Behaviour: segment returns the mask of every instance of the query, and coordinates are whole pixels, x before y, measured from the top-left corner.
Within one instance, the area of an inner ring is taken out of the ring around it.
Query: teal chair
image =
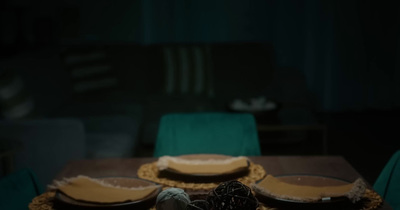
[[[236,156],[259,156],[261,154],[256,125],[254,117],[250,114],[234,113],[203,113],[176,113],[164,115],[161,119],[155,149],[154,156],[157,157],[168,155],[172,156],[188,154],[220,154]]]
[[[28,209],[29,204],[33,198],[39,195],[43,192],[43,188],[38,182],[35,174],[31,171],[27,169],[22,169],[18,171],[10,174],[0,179],[0,209],[19,210],[24,210]]]
[[[373,187],[375,191],[379,193],[392,207],[392,208],[396,210],[400,210],[400,150],[394,153],[385,166],[375,182]]]

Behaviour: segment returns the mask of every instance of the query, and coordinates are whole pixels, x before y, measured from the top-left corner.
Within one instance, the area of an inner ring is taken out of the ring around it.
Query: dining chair
[[[49,119],[35,119],[17,120],[13,121],[9,120],[0,120],[0,141],[6,141],[11,142],[7,145],[12,145],[14,150],[13,159],[13,170],[19,170],[25,168],[29,168],[34,171],[37,176],[40,183],[46,184],[51,184],[53,179],[57,174],[65,165],[69,161],[76,159],[83,159],[85,156],[86,147],[84,126],[82,122],[72,118]]]
[[[220,154],[236,156],[242,155],[245,156],[257,156],[261,154],[255,120],[253,115],[245,113],[200,112],[199,112],[197,113],[170,113],[161,117],[159,129],[155,147],[154,156],[157,157],[168,155],[172,156],[188,154]]]
[[[28,169],[21,169],[6,176],[0,179],[0,209],[24,210],[28,209],[29,204],[33,198],[39,195],[43,192],[43,187],[39,184],[34,172]]]
[[[400,210],[400,199],[399,201],[400,195],[400,149],[394,153],[385,166],[378,177],[373,186],[374,190],[380,194],[392,207],[392,208],[396,210]]]

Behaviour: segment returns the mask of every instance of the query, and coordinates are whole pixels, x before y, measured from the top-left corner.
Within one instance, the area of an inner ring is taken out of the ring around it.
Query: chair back
[[[255,120],[251,114],[231,113],[200,113],[176,113],[164,115],[161,119],[155,149],[154,156],[157,157],[165,155],[170,155],[172,156],[188,154],[220,154],[236,156],[242,155],[245,156],[257,156],[261,154]]]
[[[33,198],[39,195],[43,192],[43,188],[38,182],[35,174],[31,170],[25,169],[20,170],[12,173],[0,179],[0,209],[24,210],[28,209],[29,204]]]
[[[400,150],[393,154],[383,169],[375,182],[373,187],[375,191],[379,193],[394,209],[400,209],[400,199],[399,201],[400,195]]]
[[[6,120],[0,121],[0,141],[8,141],[13,142],[14,147],[14,170],[19,170],[25,168],[29,168],[35,172],[40,182],[46,185],[52,183],[52,180],[68,161],[75,159],[83,159],[85,156],[85,134],[84,127],[81,121],[70,119],[63,119],[46,119],[24,120],[18,120],[12,121]]]

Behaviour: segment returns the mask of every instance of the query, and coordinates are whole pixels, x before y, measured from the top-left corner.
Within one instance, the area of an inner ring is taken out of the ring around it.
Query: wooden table
[[[279,175],[296,174],[309,174],[335,177],[349,181],[353,181],[362,176],[341,156],[259,156],[257,157],[249,157],[253,162],[263,166],[267,173],[275,176]],[[71,177],[79,175],[85,175],[93,177],[112,176],[126,176],[137,177],[137,170],[142,164],[156,161],[156,158],[132,158],[130,159],[105,159],[83,160],[72,161],[65,166],[61,172],[57,175],[56,179],[60,179],[64,177]],[[386,202],[380,209],[392,209]]]

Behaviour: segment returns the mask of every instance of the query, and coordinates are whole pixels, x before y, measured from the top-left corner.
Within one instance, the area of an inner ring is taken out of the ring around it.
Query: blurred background
[[[400,148],[398,128],[400,97],[399,7],[396,3],[380,2],[369,0],[336,1],[296,0],[254,0],[250,1],[228,0],[215,1],[211,0],[194,1],[186,0],[57,0],[2,0],[0,4],[0,90],[2,122],[5,127],[13,123],[28,123],[13,132],[21,134],[26,127],[49,124],[54,126],[59,120],[70,120],[83,128],[83,142],[71,143],[71,147],[85,146],[82,158],[93,158],[151,156],[157,133],[159,119],[163,114],[173,112],[249,112],[255,115],[259,128],[259,135],[263,155],[342,155],[372,184],[393,152]],[[7,128],[2,129],[2,154],[22,148],[16,142],[17,137]],[[37,138],[30,147],[44,148],[40,144],[42,136],[30,133]],[[62,144],[55,143],[54,150]]]

